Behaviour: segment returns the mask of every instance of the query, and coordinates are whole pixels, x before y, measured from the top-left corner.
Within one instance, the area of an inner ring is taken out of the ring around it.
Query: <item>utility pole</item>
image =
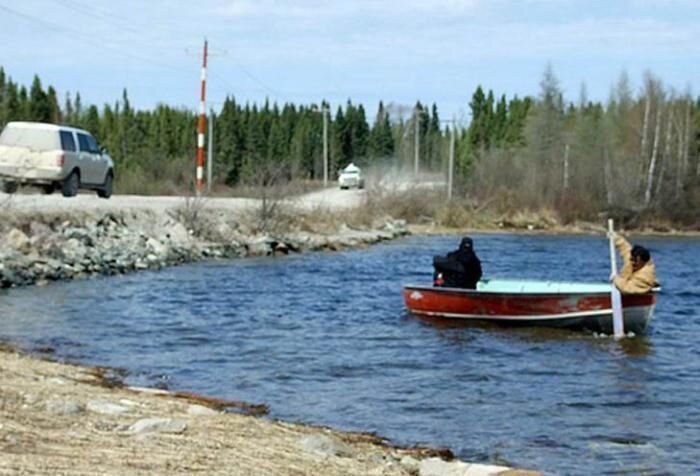
[[[570,147],[568,143],[565,146],[564,161],[564,166],[563,189],[566,193],[569,187],[569,155]]]
[[[417,107],[414,110],[414,178],[417,179],[419,171],[419,161],[420,139],[419,128],[420,120],[419,111]]]
[[[455,153],[455,134],[456,122],[454,118],[452,120],[450,143],[449,161],[448,166],[448,191],[447,189],[448,200],[452,200],[453,178],[454,163]]]
[[[206,114],[205,106],[206,102],[206,81],[207,59],[208,43],[206,38],[204,42],[203,59],[203,64],[201,72],[200,110],[198,125],[197,146],[198,144],[197,155],[196,178],[196,195],[200,197],[202,190],[203,167],[204,157],[204,149]]]
[[[214,113],[213,109],[210,109],[208,128],[208,139],[207,170],[207,194],[211,194],[213,159],[213,137],[214,117]]]
[[[323,126],[323,184],[325,188],[327,186],[328,178],[328,133],[327,114],[328,110],[326,105],[322,104]]]

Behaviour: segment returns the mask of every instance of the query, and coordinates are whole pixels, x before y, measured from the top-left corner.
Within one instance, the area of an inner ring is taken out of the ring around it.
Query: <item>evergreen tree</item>
[[[362,163],[365,163],[367,157],[370,132],[364,108],[361,104],[353,109],[351,124],[351,156],[354,160],[358,160]],[[348,107],[350,109],[350,102]]]
[[[508,126],[508,110],[505,95],[502,95],[496,106],[495,115],[493,119],[493,143],[498,146],[503,146],[506,141],[506,137]]]
[[[22,114],[21,98],[15,83],[10,81],[6,84],[5,97],[5,122],[8,122],[23,119]]]
[[[80,125],[81,124],[83,112],[82,107],[82,100],[79,92],[77,92],[75,97],[73,109],[73,115],[74,113],[73,119],[76,125]]]
[[[484,149],[488,148],[489,140],[489,117],[490,113],[488,103],[485,95],[480,84],[475,91],[469,104],[471,112],[471,122],[468,131],[469,142],[472,150]]]
[[[29,120],[40,122],[51,122],[51,108],[49,103],[49,99],[46,93],[43,91],[39,77],[35,74],[31,87],[29,97]]]
[[[66,124],[70,125],[74,124],[75,118],[73,108],[73,104],[71,100],[70,92],[67,92],[65,99],[63,113],[63,119]]]
[[[60,107],[58,101],[56,90],[51,86],[49,86],[47,92],[47,97],[49,112],[49,122],[56,124],[60,124],[62,121],[62,115]]]
[[[346,119],[341,107],[338,107],[335,118],[333,122],[332,131],[331,156],[333,158],[333,162],[340,168],[344,167],[351,161],[350,148],[348,137]],[[316,172],[315,176],[319,176],[320,174]]]
[[[91,133],[99,141],[101,141],[100,132],[100,120],[98,110],[96,106],[90,105],[86,113],[83,125],[84,129]]]
[[[392,156],[394,152],[394,142],[389,115],[385,109],[382,101],[380,101],[374,123],[370,133],[369,142],[369,151],[371,156],[375,158],[387,158]]]
[[[18,103],[19,105],[17,119],[26,121],[27,120],[32,120],[32,112],[31,114],[29,95],[25,86],[21,86],[19,89],[18,98]]]

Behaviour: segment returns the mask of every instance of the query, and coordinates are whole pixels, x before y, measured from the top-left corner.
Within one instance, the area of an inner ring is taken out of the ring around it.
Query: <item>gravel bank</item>
[[[160,201],[156,200],[149,205],[118,210],[90,209],[52,209],[40,211],[30,207],[15,207],[13,203],[0,212],[0,288],[36,284],[45,284],[55,280],[79,279],[93,275],[115,275],[145,269],[157,269],[182,263],[208,259],[276,255],[309,251],[334,250],[368,245],[408,234],[405,222],[385,218],[365,227],[352,227],[342,222],[315,220],[314,213],[301,215],[278,215],[272,218],[278,221],[261,228],[260,221],[259,214],[254,207],[220,208],[210,202],[191,202],[180,200],[177,207],[163,209]],[[62,204],[74,204],[71,200],[60,199]]]
[[[122,387],[106,369],[79,367],[32,358],[0,345],[0,474],[136,475],[213,474],[264,476],[319,475],[329,476],[352,475],[440,476],[455,475],[533,475],[538,473],[511,470],[502,466],[475,465],[450,460],[450,451],[419,448],[396,448],[374,435],[339,432],[326,428],[281,422],[224,410],[228,408],[247,408],[247,405],[194,396]]]

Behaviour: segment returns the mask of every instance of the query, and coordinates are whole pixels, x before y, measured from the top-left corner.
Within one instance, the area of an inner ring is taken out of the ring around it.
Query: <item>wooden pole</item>
[[[450,148],[448,170],[448,200],[452,200],[453,184],[454,165],[455,151],[455,134],[456,122],[453,118],[452,123],[450,141]]]
[[[420,140],[420,127],[419,129],[420,122],[420,118],[419,109],[416,107],[414,110],[414,171],[414,175],[417,180],[419,169],[419,162]]]
[[[329,170],[328,163],[328,125],[327,108],[325,104],[322,105],[323,123],[323,184],[326,188],[328,181],[328,174]]]

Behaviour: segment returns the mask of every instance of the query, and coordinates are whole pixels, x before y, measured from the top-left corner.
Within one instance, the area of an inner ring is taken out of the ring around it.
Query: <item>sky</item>
[[[0,65],[15,82],[29,86],[36,73],[44,86],[53,85],[62,101],[67,92],[80,92],[84,104],[114,104],[126,89],[133,107],[149,110],[159,103],[199,110],[203,41],[208,40],[207,106],[218,110],[228,95],[240,102],[310,104],[328,100],[334,109],[350,100],[365,107],[371,119],[380,101],[408,111],[417,102],[436,104],[441,118],[468,121],[470,99],[477,85],[507,97],[537,96],[545,69],[550,65],[567,101],[578,102],[583,84],[590,100],[603,101],[624,72],[637,92],[647,71],[657,76],[667,88],[698,95],[700,91],[700,0],[199,0],[191,3],[179,0],[0,0]]]

